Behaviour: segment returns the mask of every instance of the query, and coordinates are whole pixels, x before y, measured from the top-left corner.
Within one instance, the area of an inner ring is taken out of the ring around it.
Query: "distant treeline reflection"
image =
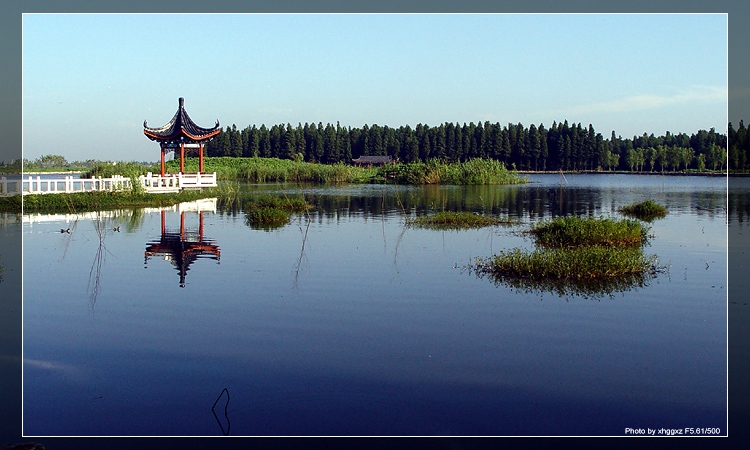
[[[484,214],[508,216],[514,218],[535,220],[549,217],[570,215],[587,216],[616,213],[621,194],[614,190],[606,191],[583,188],[552,188],[541,186],[447,186],[429,185],[414,187],[388,186],[362,190],[354,188],[348,191],[306,189],[294,187],[279,189],[277,195],[298,199],[302,198],[314,206],[310,214],[319,220],[361,216],[374,217],[401,215],[426,214],[436,211],[469,211]],[[725,214],[726,196],[721,192],[713,193],[669,192],[661,201],[669,207],[670,203],[690,205],[690,210],[696,214],[710,217]],[[229,200],[219,201],[219,213],[234,216],[241,216],[243,200]],[[748,205],[749,194],[745,198],[745,203],[735,202],[734,208],[742,208],[740,220],[746,217],[750,209]]]

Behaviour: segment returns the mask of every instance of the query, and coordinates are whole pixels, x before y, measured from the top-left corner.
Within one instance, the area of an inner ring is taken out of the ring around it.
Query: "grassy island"
[[[516,223],[509,218],[502,218],[494,217],[463,211],[458,212],[448,211],[442,211],[431,215],[420,216],[406,221],[407,226],[423,228],[444,229],[457,229],[478,228],[501,225],[508,225]]]
[[[265,195],[260,197],[251,199],[244,199],[242,203],[245,214],[245,220],[247,225],[254,229],[260,229],[268,231],[282,227],[289,223],[292,213],[303,213],[313,208],[313,205],[301,198],[293,198],[269,195]]]
[[[497,282],[511,287],[532,291],[552,292],[563,295],[597,296],[644,285],[665,268],[657,266],[657,256],[643,254],[642,247],[648,241],[648,228],[635,220],[617,220],[606,218],[583,218],[570,216],[544,221],[532,227],[529,233],[535,236],[535,242],[538,248],[532,251],[521,249],[513,249],[488,258],[478,258],[472,268],[479,276],[489,276]]]
[[[639,222],[634,220],[617,220],[609,218],[584,218],[573,216],[557,218],[537,224],[529,232],[535,236],[537,245],[548,247],[561,247],[600,246],[614,247],[625,246],[640,246],[646,243],[648,238],[648,229]]]
[[[643,202],[627,205],[621,208],[620,212],[626,215],[648,222],[665,217],[667,213],[667,211],[665,207],[656,203],[651,200],[647,200]]]

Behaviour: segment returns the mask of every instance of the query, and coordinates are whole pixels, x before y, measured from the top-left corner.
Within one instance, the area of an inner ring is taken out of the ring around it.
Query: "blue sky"
[[[69,160],[158,160],[160,150],[142,134],[144,118],[150,126],[161,126],[171,119],[181,96],[192,119],[201,126],[226,125],[332,123],[355,127],[374,124],[392,126],[424,124],[490,122],[552,125],[552,121],[590,124],[607,138],[613,130],[620,136],[690,132],[713,127],[724,133],[727,122],[727,20],[724,14],[572,14],[538,15],[496,14],[337,15],[319,14],[281,15],[185,14],[24,14],[23,19],[23,152],[28,160],[47,154],[62,154]]]

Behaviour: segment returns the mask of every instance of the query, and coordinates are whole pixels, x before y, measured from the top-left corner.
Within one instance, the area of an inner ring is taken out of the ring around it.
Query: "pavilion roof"
[[[179,97],[179,106],[177,111],[173,117],[168,123],[161,127],[155,128],[147,127],[147,123],[144,119],[144,134],[151,140],[166,142],[182,142],[201,141],[209,139],[215,136],[221,131],[218,119],[213,128],[204,128],[199,126],[194,123],[187,113],[184,107],[184,99]]]

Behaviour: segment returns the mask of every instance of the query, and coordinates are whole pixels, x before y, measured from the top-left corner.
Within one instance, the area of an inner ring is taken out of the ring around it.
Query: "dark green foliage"
[[[646,243],[648,238],[648,228],[634,220],[618,220],[607,218],[583,218],[575,216],[568,216],[545,221],[535,225],[529,232],[535,236],[537,245],[551,248],[562,247],[595,246],[620,247],[638,247]]]
[[[667,211],[665,207],[656,203],[651,200],[647,200],[645,201],[624,206],[620,210],[623,214],[643,220],[648,222],[665,217],[667,213]]]
[[[22,195],[12,195],[14,196],[0,197],[0,212],[7,212],[14,213],[18,214],[22,212]]]
[[[420,123],[414,128],[407,125],[396,128],[374,124],[355,128],[318,124],[300,124],[295,128],[288,124],[249,126],[242,131],[230,126],[207,145],[207,156],[256,156],[293,159],[299,155],[306,162],[340,163],[349,164],[352,159],[364,155],[388,155],[403,163],[424,163],[436,157],[451,162],[461,162],[473,159],[493,159],[518,170],[567,170],[571,171],[596,170],[663,171],[726,170],[727,136],[712,130],[700,130],[692,135],[667,133],[663,136],[646,135],[625,140],[614,133],[607,140],[590,125],[586,127],[565,121],[546,128],[544,124],[534,125],[489,123],[446,123],[433,127]],[[740,165],[750,167],[750,161],[747,156],[750,139],[742,123],[736,133],[730,125],[730,140],[737,144],[730,148],[730,167]]]
[[[457,212],[449,211],[442,211],[432,215],[422,216],[407,220],[406,225],[423,228],[444,229],[455,229],[478,228],[501,225],[507,225],[516,223],[508,218],[503,219],[464,211]]]

